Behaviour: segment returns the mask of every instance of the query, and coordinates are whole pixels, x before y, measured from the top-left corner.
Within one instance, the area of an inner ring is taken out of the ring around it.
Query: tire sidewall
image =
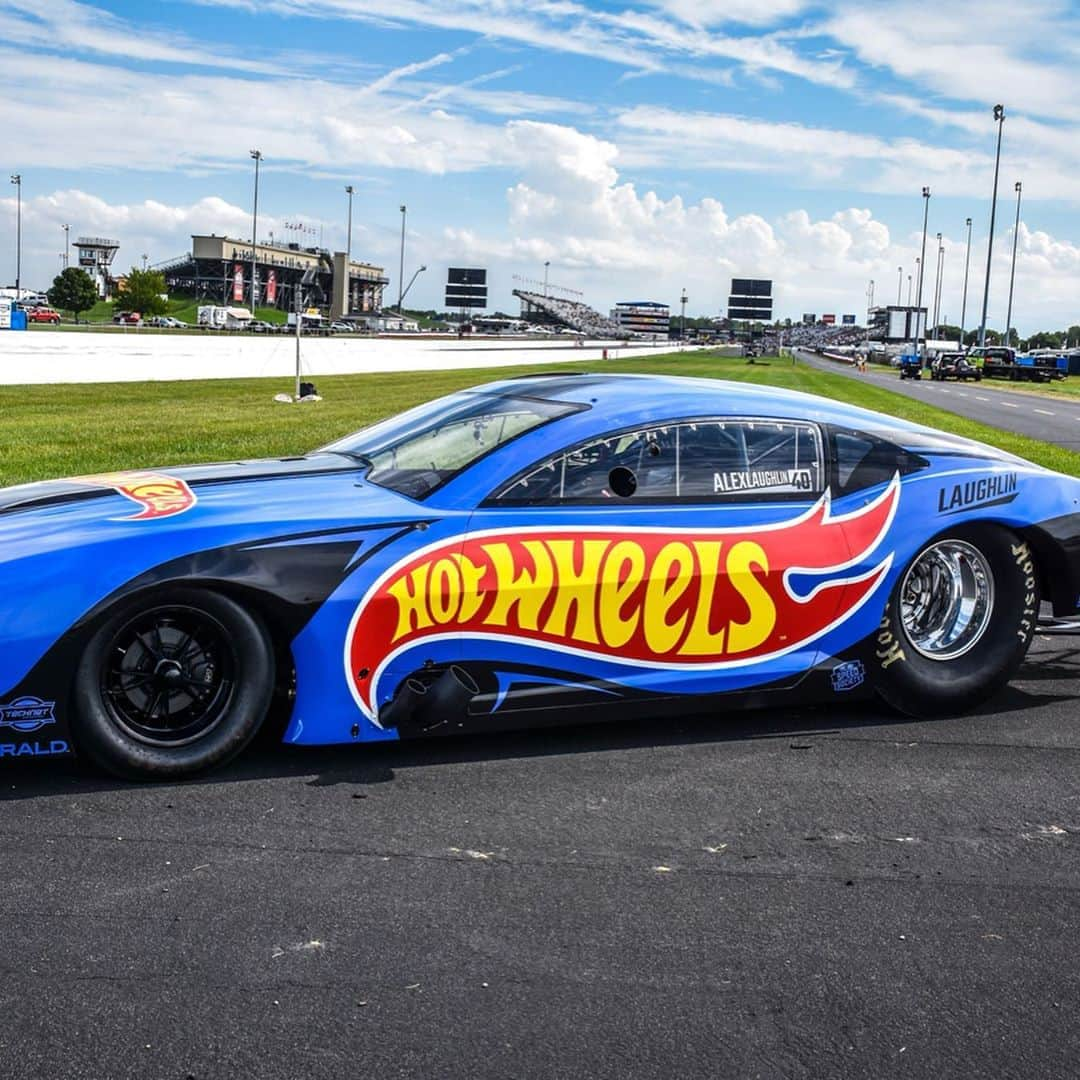
[[[76,747],[100,767],[116,775],[136,779],[184,778],[223,764],[242,751],[257,732],[268,711],[274,689],[274,651],[263,622],[227,596],[202,589],[173,588],[127,601],[110,613],[89,639],[76,672],[73,694],[75,709],[73,732]],[[173,747],[156,746],[141,741],[119,727],[103,700],[100,673],[118,630],[143,611],[174,606],[191,608],[208,614],[226,630],[237,672],[227,711],[212,729],[191,743]]]
[[[905,567],[891,594],[875,639],[875,684],[882,698],[901,711],[913,715],[932,715],[962,711],[986,699],[1010,680],[1024,659],[1036,630],[1040,599],[1039,576],[1031,546],[1011,531],[994,523],[950,527],[922,546]],[[906,573],[924,551],[947,538],[971,544],[987,559],[993,578],[994,598],[988,626],[975,644],[962,655],[950,660],[935,660],[922,655],[912,646],[900,621],[900,591]]]

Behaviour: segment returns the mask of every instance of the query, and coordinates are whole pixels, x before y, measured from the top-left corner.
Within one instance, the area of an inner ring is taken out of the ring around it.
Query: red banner
[[[233,282],[233,302],[242,302],[244,298],[244,276],[243,267],[240,263],[236,263],[234,267]]]
[[[823,314],[821,318],[822,323],[826,325],[834,325],[836,321],[836,317],[835,314]]]
[[[270,269],[266,285],[265,299],[267,304],[272,305],[276,303],[277,286],[276,275],[276,270]]]

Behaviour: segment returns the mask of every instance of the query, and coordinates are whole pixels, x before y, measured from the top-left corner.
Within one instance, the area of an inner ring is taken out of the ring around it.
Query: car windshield
[[[430,402],[381,422],[324,447],[324,451],[352,456],[370,465],[365,479],[415,499],[422,499],[489,452],[536,427],[587,407],[579,404],[503,394],[463,392]]]

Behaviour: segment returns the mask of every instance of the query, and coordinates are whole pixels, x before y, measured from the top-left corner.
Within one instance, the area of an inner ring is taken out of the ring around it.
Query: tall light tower
[[[550,261],[545,261],[544,266],[544,296],[548,296],[548,280]]]
[[[1017,181],[1015,185],[1016,199],[1016,218],[1014,228],[1008,307],[1006,326],[1006,345],[1011,344],[1011,318],[1013,302],[1018,233],[1020,218],[1022,185],[1022,181]]]
[[[912,305],[913,275],[908,273],[907,278],[908,286],[907,305],[910,309]]]
[[[253,317],[258,299],[257,278],[257,225],[258,205],[259,173],[262,154],[257,148],[249,151],[251,157],[255,162],[252,239],[251,272],[251,308]]]
[[[346,244],[345,283],[345,292],[344,315],[351,314],[351,253],[352,219],[354,185],[346,185],[344,189],[348,197],[347,235]]]
[[[922,298],[925,263],[925,254],[928,219],[928,210],[931,191],[930,186],[925,186],[921,189],[924,200],[924,220],[921,255],[919,259],[918,283],[916,303],[916,345],[918,348],[920,315],[922,304]],[[925,340],[925,325],[924,327],[923,339]]]
[[[685,342],[685,313],[688,300],[687,294],[685,288],[683,288],[680,296],[681,310],[680,337],[680,343]]]
[[[979,347],[985,346],[985,340],[994,233],[1002,135],[1005,110],[1003,104],[996,104],[993,109],[993,117],[998,126],[997,142],[988,246],[986,273],[984,283],[984,294],[979,336]]]
[[[944,252],[943,241],[943,234],[939,232],[935,235],[938,242],[934,296],[934,304],[933,323],[936,333],[940,318],[940,303]]]
[[[897,307],[901,306],[902,300],[903,269],[903,268],[902,265],[898,267],[898,282]]]
[[[404,283],[403,278],[406,222],[407,208],[405,204],[401,204],[399,208],[401,215],[401,230],[400,247],[399,270],[399,295],[398,308],[399,316],[403,315],[402,307],[404,292]]]
[[[17,204],[16,254],[16,278],[15,282],[16,300],[21,299],[21,174],[11,174],[10,179],[11,183],[16,186]]]
[[[962,347],[964,343],[964,331],[966,316],[966,306],[968,290],[969,269],[971,249],[972,229],[972,218],[966,218],[967,236],[967,243],[962,304],[962,311],[960,325],[960,343]]]
[[[65,223],[62,227],[65,233],[65,249],[63,263],[64,269],[69,268],[69,259],[70,243],[69,241],[70,225]]]

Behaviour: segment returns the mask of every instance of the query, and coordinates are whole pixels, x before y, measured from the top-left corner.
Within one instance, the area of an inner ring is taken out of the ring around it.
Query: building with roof
[[[635,336],[660,337],[669,337],[670,311],[669,305],[657,302],[644,301],[618,302],[611,311],[611,318],[619,327],[623,333]]]
[[[258,305],[293,311],[300,290],[299,306],[327,308],[332,319],[378,311],[382,307],[384,290],[389,282],[382,267],[347,258],[346,253],[295,244],[258,243],[255,247],[255,299]],[[244,303],[252,306],[252,242],[212,234],[192,236],[192,253],[155,267],[164,274],[167,286],[206,301],[225,305]]]

